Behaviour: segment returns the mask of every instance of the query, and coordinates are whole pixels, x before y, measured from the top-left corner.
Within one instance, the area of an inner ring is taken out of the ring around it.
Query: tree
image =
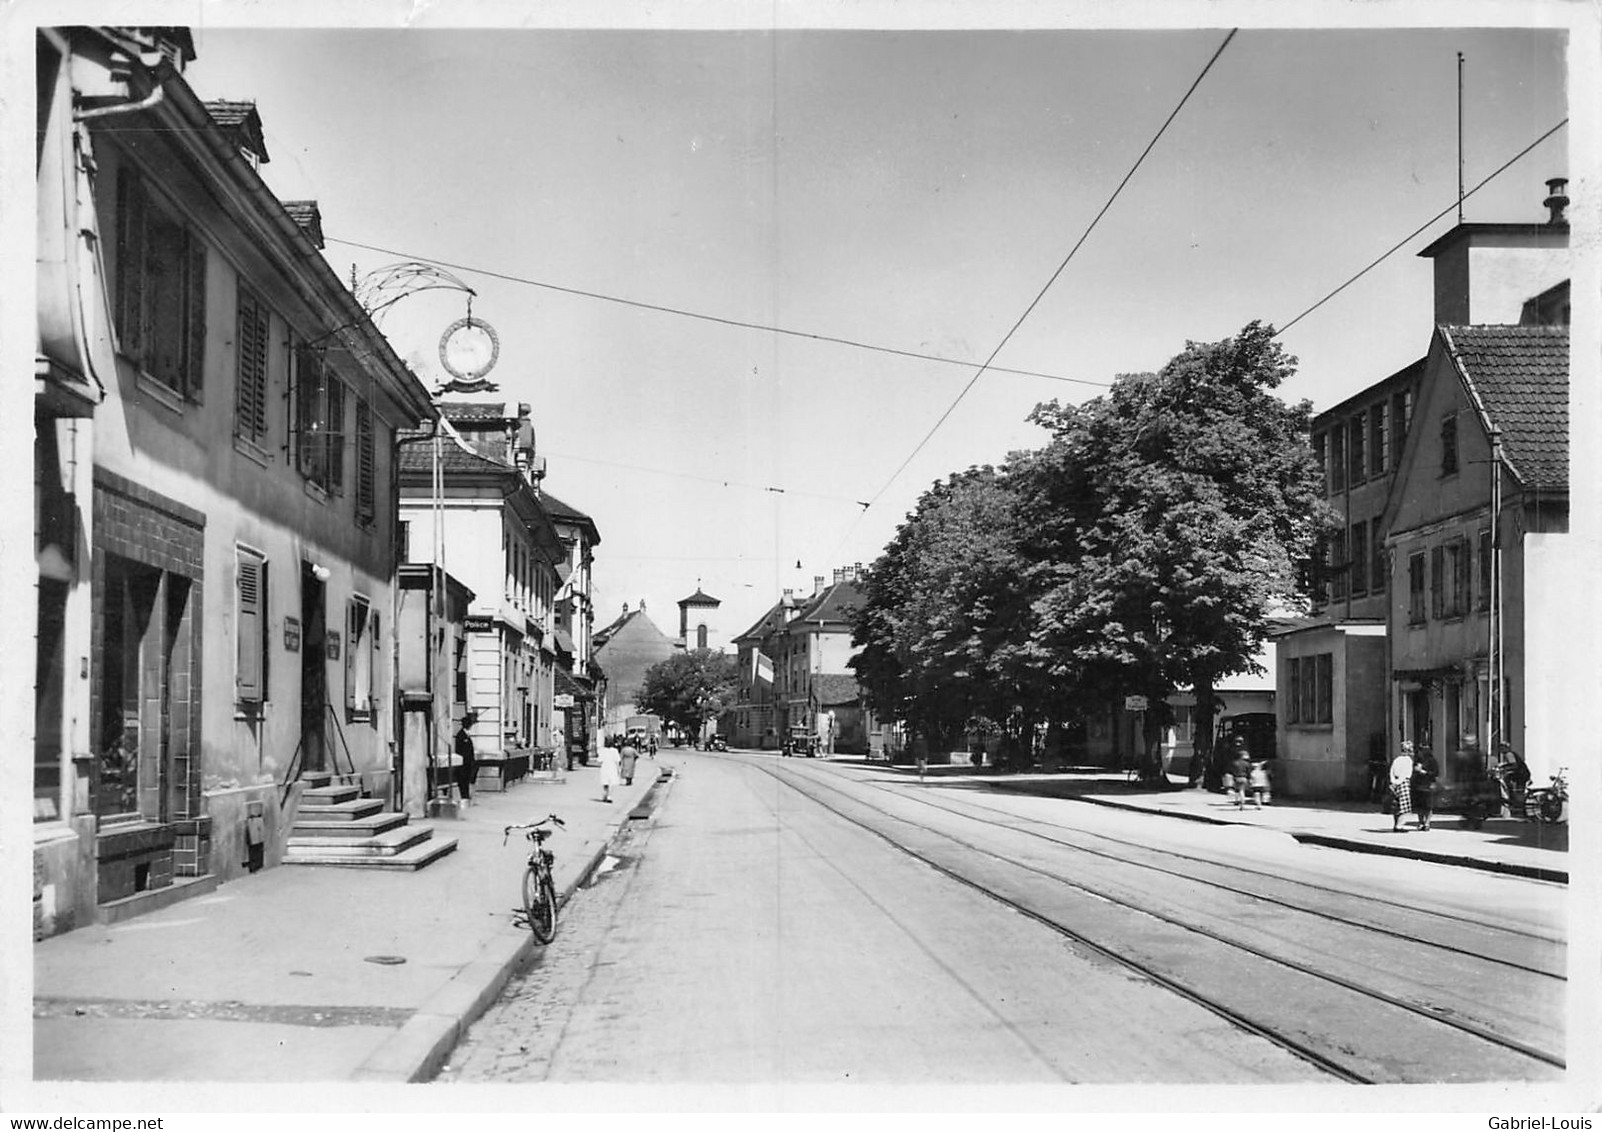
[[[656,714],[669,724],[692,734],[698,734],[706,721],[715,718],[738,698],[738,670],[735,658],[709,648],[679,652],[647,669],[636,702],[642,710]]]
[[[872,707],[905,720],[912,732],[938,750],[945,749],[965,728],[982,719],[997,727],[1019,726],[1021,686],[1001,651],[1021,631],[1018,622],[1031,609],[1017,584],[1021,564],[1016,557],[1012,486],[1004,471],[986,466],[957,474],[927,491],[864,579],[865,600],[854,619],[854,642],[860,650],[851,663]]]
[[[1296,366],[1267,326],[1254,321],[1234,337],[1210,344],[1190,343],[1157,374],[1123,375],[1108,393],[1078,406],[1042,403],[1030,418],[1053,432],[1052,442],[1020,468],[1020,528],[1025,530],[1036,616],[1030,644],[1037,654],[1050,657],[1054,673],[1104,697],[1142,693],[1155,708],[1179,687],[1196,687],[1205,737],[1210,739],[1212,687],[1224,674],[1250,669],[1268,633],[1272,608],[1296,599],[1302,573],[1295,568],[1329,520],[1320,475],[1305,441],[1311,415],[1310,404],[1289,405],[1272,394]],[[1160,780],[1161,711],[1146,712],[1143,774]]]

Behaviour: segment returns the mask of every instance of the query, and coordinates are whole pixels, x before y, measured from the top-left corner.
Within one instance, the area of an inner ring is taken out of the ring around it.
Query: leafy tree
[[[1047,447],[1019,465],[1019,527],[1029,533],[1025,548],[1036,617],[1026,651],[1049,662],[1051,674],[1101,699],[1143,693],[1155,709],[1146,713],[1144,774],[1160,779],[1158,744],[1164,720],[1160,705],[1179,687],[1197,688],[1202,746],[1210,746],[1213,685],[1225,674],[1250,669],[1268,633],[1270,610],[1297,597],[1301,574],[1296,568],[1328,520],[1320,474],[1304,441],[1312,412],[1307,402],[1290,406],[1272,394],[1296,366],[1267,326],[1254,321],[1234,337],[1210,344],[1190,343],[1157,374],[1123,375],[1109,393],[1080,405],[1041,404],[1030,417],[1054,434]]]
[[[680,652],[647,668],[636,701],[641,710],[658,715],[666,722],[692,734],[698,734],[705,722],[716,717],[735,702],[738,696],[738,667],[734,657],[708,648]]]

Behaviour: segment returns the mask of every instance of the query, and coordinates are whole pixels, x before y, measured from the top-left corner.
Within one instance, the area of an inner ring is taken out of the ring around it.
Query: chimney
[[[852,571],[852,580],[856,580],[861,576],[862,570],[862,563],[859,561],[854,564]]]
[[[1558,177],[1547,179],[1548,195],[1542,204],[1550,210],[1548,223],[1552,225],[1566,223],[1564,211],[1571,199],[1566,195],[1567,178]]]
[[[824,575],[816,575],[814,578],[814,593],[820,593],[824,587]]]
[[[627,616],[630,610],[629,603],[625,602],[622,605],[622,615]]]
[[[842,568],[835,568],[833,571],[833,584],[839,584],[843,579],[843,574],[844,572]]]

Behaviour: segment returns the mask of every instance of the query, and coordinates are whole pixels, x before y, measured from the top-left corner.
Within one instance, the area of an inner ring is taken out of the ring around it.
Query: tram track
[[[1547,1043],[1518,1037],[1444,1007],[1419,1002],[1242,939],[1240,931],[1220,929],[1165,909],[1117,884],[1088,885],[1059,871],[1026,862],[946,830],[933,829],[811,774],[734,758],[963,885],[977,890],[1068,939],[1346,1081],[1360,1083],[1431,1079],[1542,1078],[1564,1068],[1564,1057]],[[885,791],[904,803],[919,803],[957,818],[1136,869],[1160,872],[1191,883],[1214,883],[1085,847],[1029,829],[1030,820],[975,803],[966,804],[988,816],[841,775],[866,791]],[[1232,981],[1225,973],[1245,961],[1271,964],[1280,974],[1270,995],[1252,979]],[[1449,1047],[1455,1071],[1424,1077],[1415,1050],[1438,1050]],[[1325,917],[1345,929],[1414,942],[1400,932],[1338,917]],[[1232,894],[1312,916],[1315,911],[1233,889]],[[1464,960],[1496,964],[1499,958],[1450,948]],[[1523,967],[1517,976],[1562,981],[1547,971]],[[1106,837],[1128,848],[1151,853],[1150,847]],[[1377,1050],[1366,1054],[1357,1044],[1365,1041]],[[1185,858],[1212,867],[1217,863]]]

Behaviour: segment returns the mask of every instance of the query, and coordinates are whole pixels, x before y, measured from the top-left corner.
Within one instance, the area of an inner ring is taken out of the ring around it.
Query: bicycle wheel
[[[1563,804],[1563,799],[1553,792],[1547,792],[1542,795],[1540,802],[1540,818],[1547,823],[1557,823],[1562,816]]]
[[[524,906],[529,927],[536,940],[542,944],[547,943],[554,937],[556,923],[557,903],[554,887],[548,875],[541,874],[531,867],[524,873],[523,890]]]

